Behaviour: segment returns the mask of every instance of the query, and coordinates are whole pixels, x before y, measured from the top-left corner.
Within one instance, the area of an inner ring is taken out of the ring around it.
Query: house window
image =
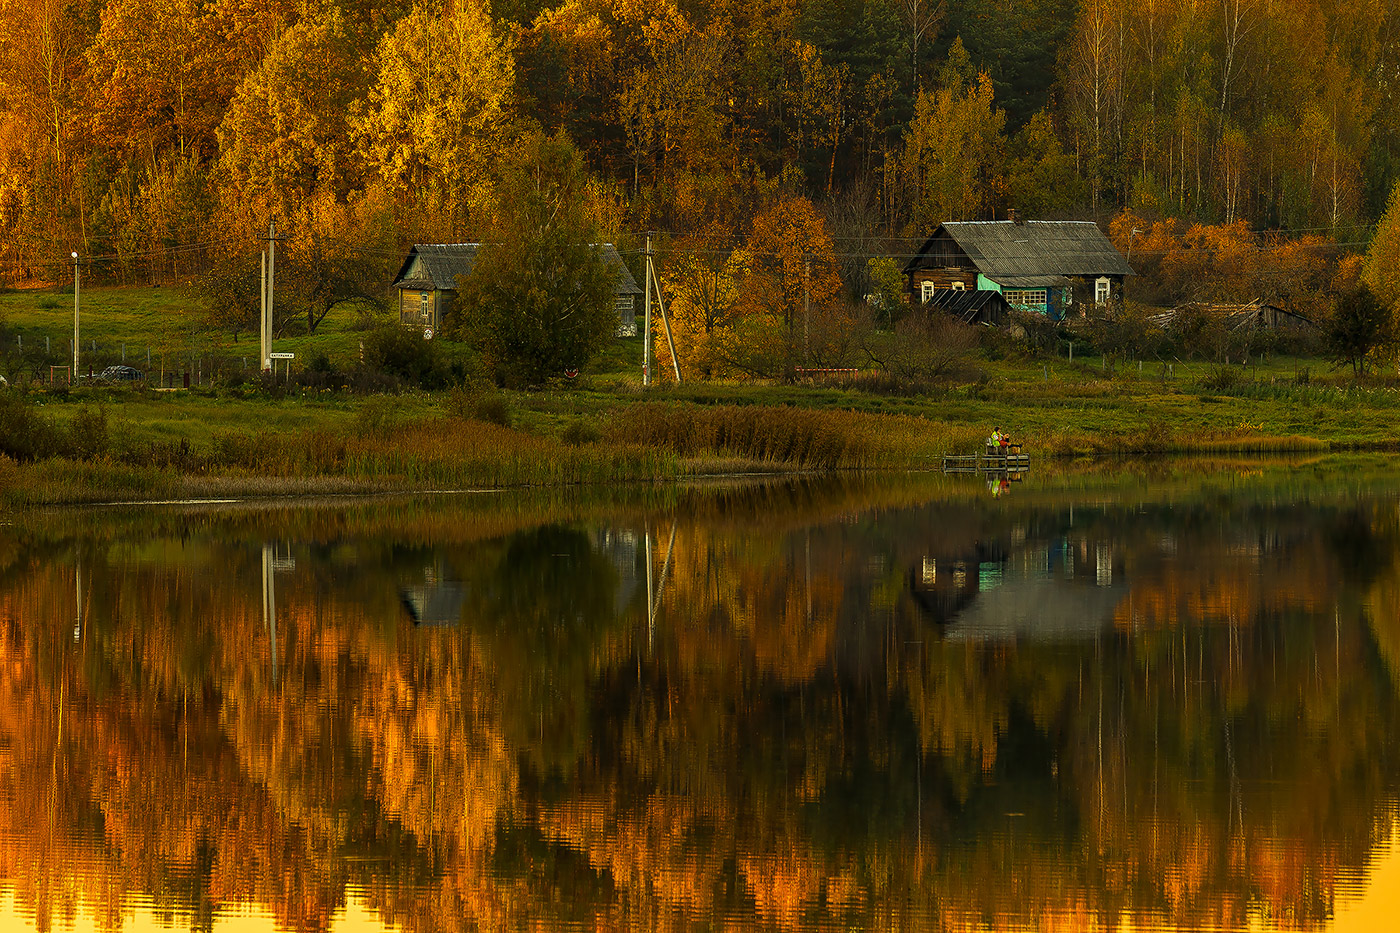
[[[1095,300],[1096,304],[1104,304],[1109,301],[1111,294],[1111,281],[1107,278],[1101,277],[1096,280],[1095,285]]]
[[[932,299],[936,287],[934,282],[930,281],[924,281],[921,286],[922,301],[926,303]]]
[[[1047,307],[1047,289],[1007,289],[1003,293],[1005,300],[1013,307],[1041,309]]]
[[[953,281],[951,287],[953,291],[967,291],[966,283],[962,281]]]
[[[636,336],[637,330],[635,312],[635,299],[631,296],[621,296],[616,299],[615,304],[618,320],[616,335],[622,337]]]
[[[422,292],[420,295],[420,315],[424,321],[431,321],[432,316],[431,303],[431,297],[429,292]]]

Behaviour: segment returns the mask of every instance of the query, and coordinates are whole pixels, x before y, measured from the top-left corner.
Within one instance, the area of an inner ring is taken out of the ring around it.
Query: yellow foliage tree
[[[383,39],[377,52],[378,76],[361,128],[367,140],[366,155],[394,190],[416,200],[424,212],[420,225],[454,236],[468,218],[481,217],[487,208],[511,118],[510,99],[515,84],[511,40],[495,33],[485,0],[455,0],[441,14],[426,6],[418,6]]]

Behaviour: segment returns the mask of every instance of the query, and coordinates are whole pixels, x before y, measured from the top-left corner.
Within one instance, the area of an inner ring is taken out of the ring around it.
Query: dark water
[[[781,485],[650,494],[619,502],[508,498],[271,508],[120,510],[12,515],[0,530],[0,928],[219,929],[723,928],[728,929],[1317,929],[1384,900],[1400,771],[1400,498],[1387,492],[1297,485],[1289,467],[1169,483],[1028,484],[996,499],[983,487],[926,480],[868,486]]]

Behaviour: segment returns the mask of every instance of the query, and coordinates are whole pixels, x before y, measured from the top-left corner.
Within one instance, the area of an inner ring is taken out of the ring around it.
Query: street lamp
[[[72,373],[70,384],[75,383],[78,378],[79,356],[79,325],[80,279],[79,254],[74,250],[71,255],[74,262],[74,289],[75,293],[74,308],[73,342]]]

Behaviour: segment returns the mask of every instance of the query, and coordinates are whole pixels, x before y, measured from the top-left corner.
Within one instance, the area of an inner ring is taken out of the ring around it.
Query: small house
[[[400,325],[439,330],[451,312],[456,298],[458,278],[471,274],[480,243],[457,244],[418,244],[412,247],[393,284],[398,293],[398,310]],[[613,244],[607,243],[600,247],[609,266],[617,270],[615,305],[618,315],[617,336],[635,336],[637,332],[636,309],[643,292]]]
[[[1124,279],[1134,273],[1123,257],[1094,222],[1058,221],[1025,221],[1015,216],[1007,221],[944,223],[927,239],[903,270],[908,283],[908,299],[915,304],[926,302],[939,290],[1000,292],[1011,308],[1040,313],[1058,321],[1072,313],[1076,306],[1103,305],[1122,301]]]

